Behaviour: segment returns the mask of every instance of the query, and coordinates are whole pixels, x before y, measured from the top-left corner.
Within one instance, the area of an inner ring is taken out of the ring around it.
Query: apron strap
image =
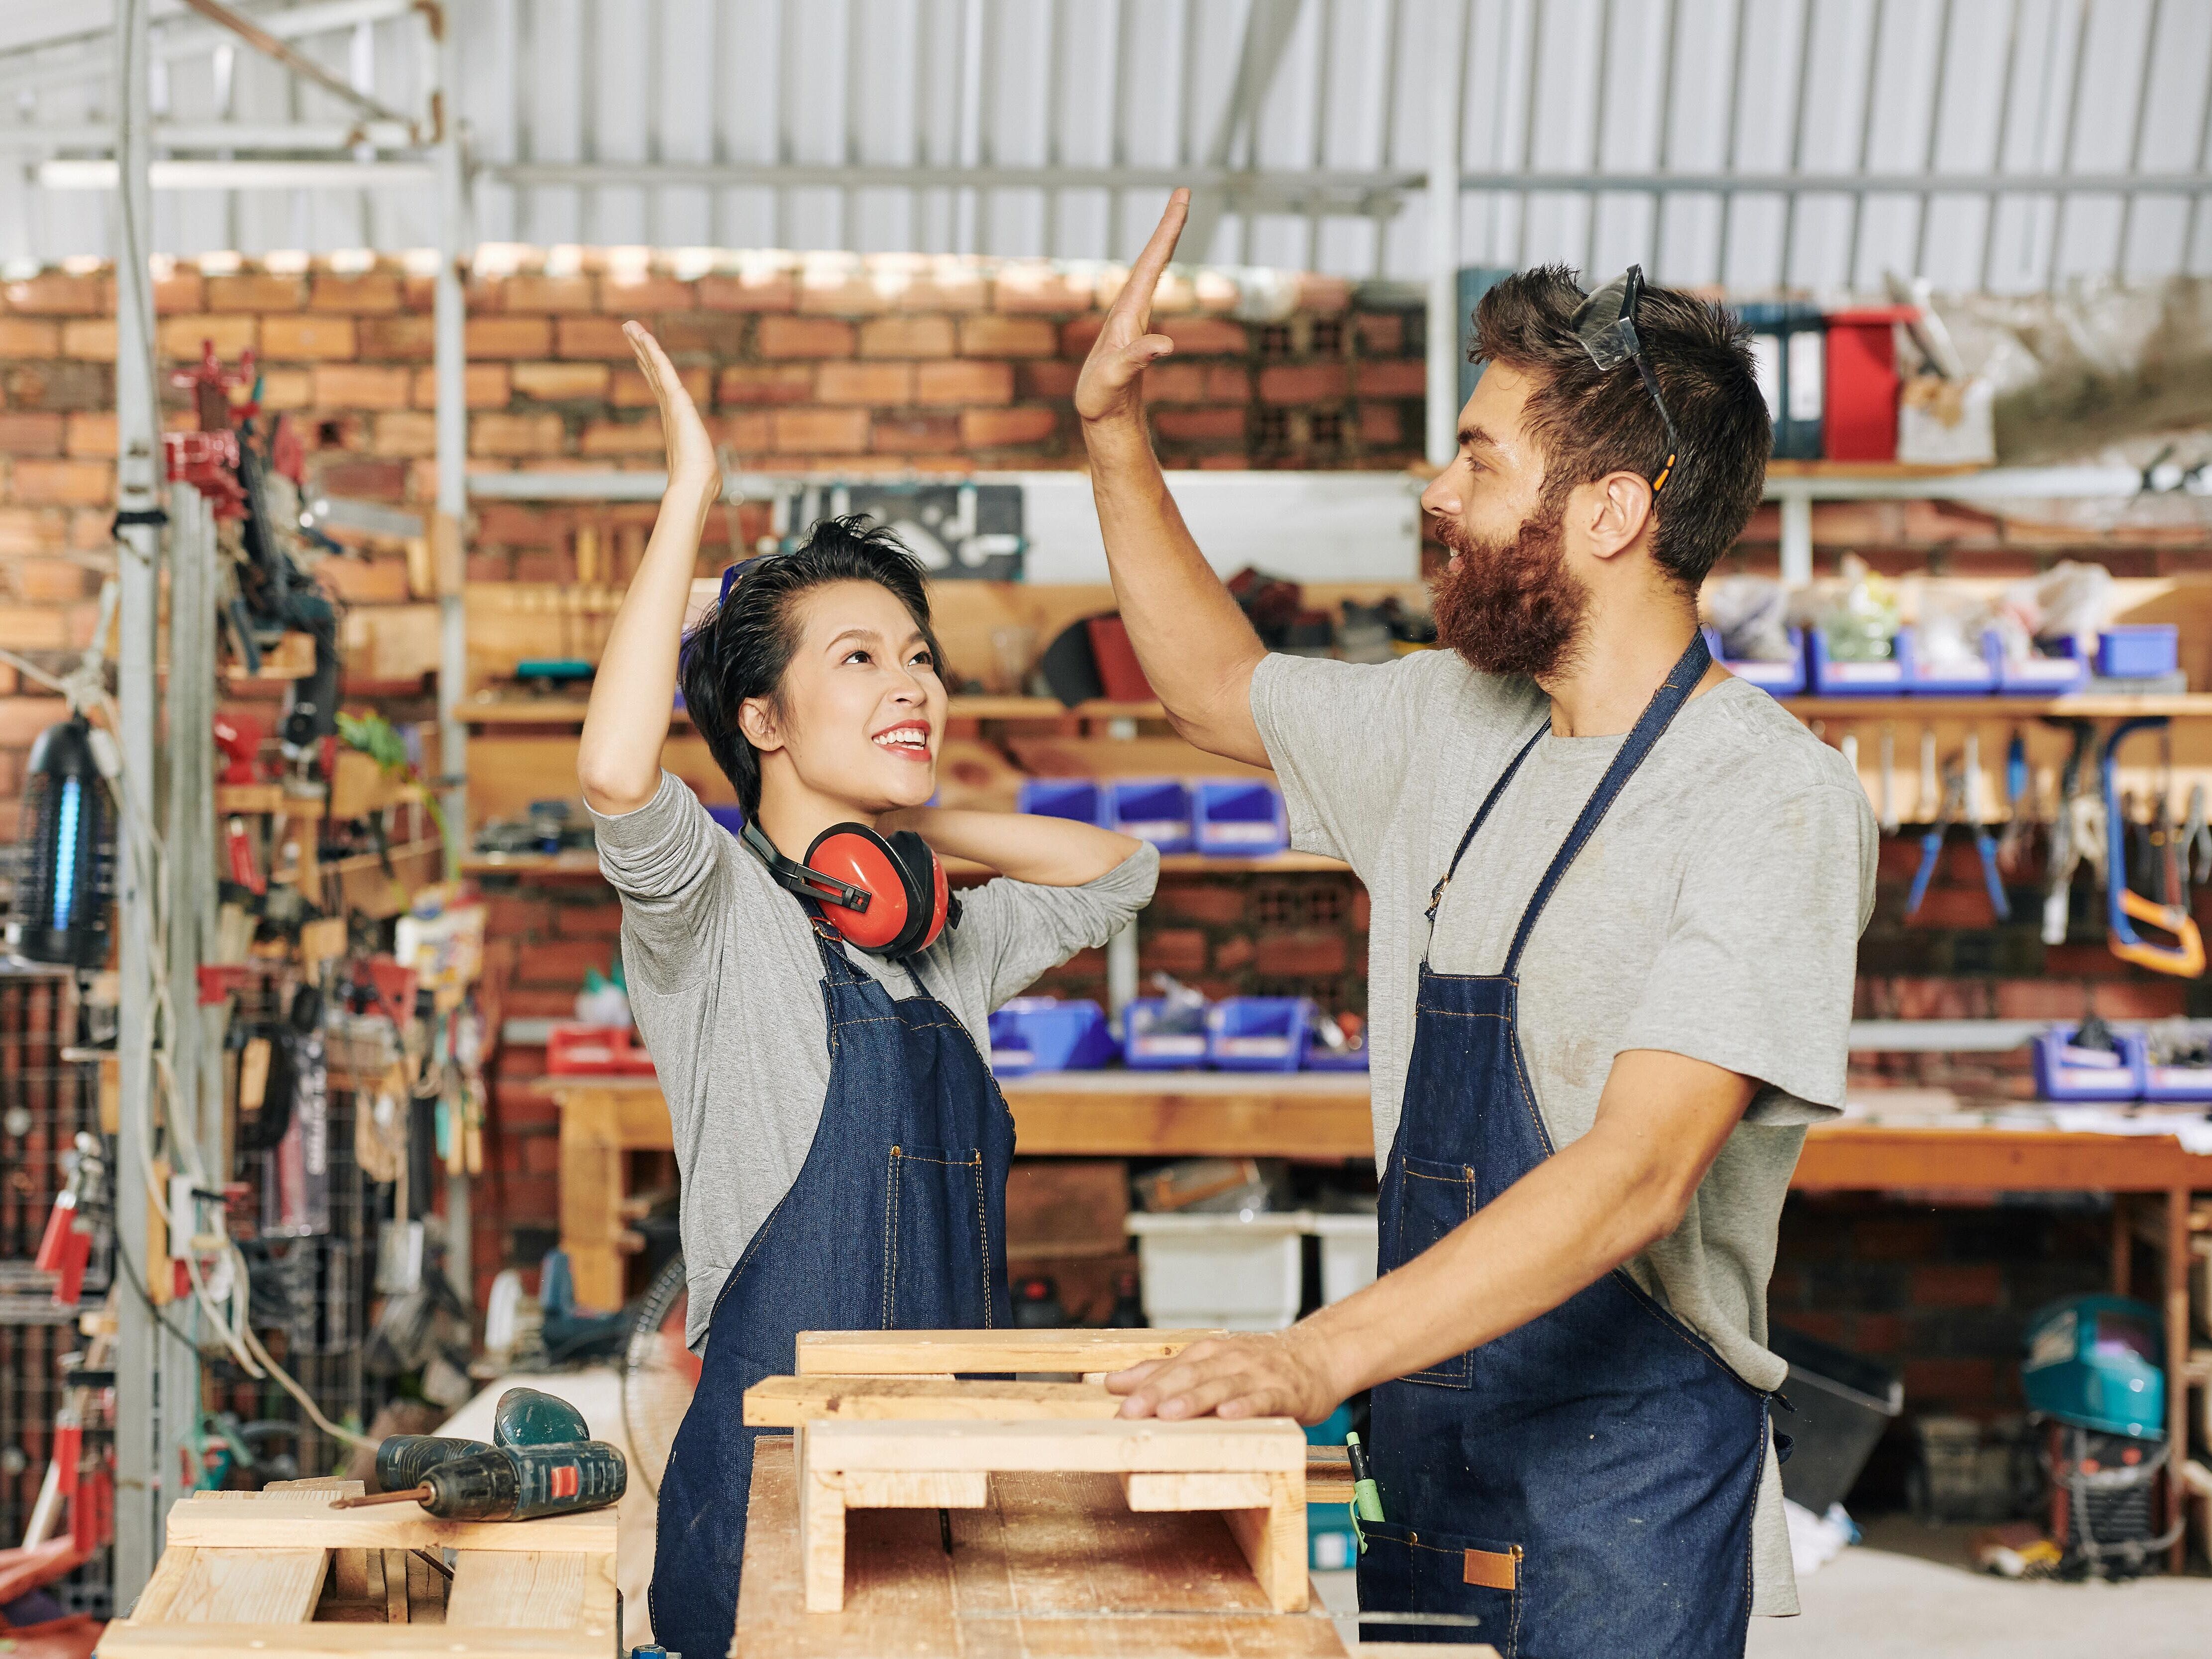
[[[1712,659],[1701,628],[1694,629],[1688,647],[1654,695],[1606,772],[1541,878],[1520,922],[1501,972],[1508,979],[1514,975],[1519,957],[1547,902],[1578,853],[1711,666]]]
[[[1436,915],[1445,891],[1470,843],[1516,772],[1549,728],[1549,714],[1514,756],[1484,799],[1479,810],[1463,834],[1443,876],[1434,885],[1425,914],[1432,938]]]

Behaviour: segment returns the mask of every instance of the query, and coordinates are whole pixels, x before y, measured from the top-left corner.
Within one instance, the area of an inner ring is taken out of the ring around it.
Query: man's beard
[[[1563,507],[1545,506],[1528,517],[1510,540],[1480,540],[1470,537],[1455,521],[1431,515],[1432,532],[1456,557],[1430,584],[1439,643],[1455,651],[1479,672],[1546,678],[1571,665],[1581,647],[1591,595],[1564,561]]]

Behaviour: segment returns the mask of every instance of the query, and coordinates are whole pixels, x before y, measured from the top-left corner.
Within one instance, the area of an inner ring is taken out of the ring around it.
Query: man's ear
[[[1584,526],[1594,555],[1601,558],[1612,558],[1634,545],[1653,522],[1653,493],[1648,480],[1628,471],[1614,471],[1598,481],[1591,491]]]
[[[783,748],[784,743],[773,708],[766,697],[753,697],[740,703],[738,717],[740,731],[757,752],[772,752]]]

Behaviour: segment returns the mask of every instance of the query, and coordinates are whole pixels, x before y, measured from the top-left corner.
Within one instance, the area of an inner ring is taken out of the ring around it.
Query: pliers
[[[1968,812],[1966,773],[1963,762],[1954,762],[1945,769],[1943,798],[1936,820],[1921,838],[1922,857],[1909,890],[1905,915],[1908,921],[1919,912],[1940,860],[1948,830],[1954,823],[1966,823],[1972,831],[1988,895],[1996,920],[2001,922],[2010,920],[2010,905],[1998,867],[1996,842],[1984,824],[1972,820]]]
[[[2192,786],[2187,801],[2185,817],[2174,846],[2181,884],[2179,908],[2190,908],[2189,890],[2212,879],[2212,823],[2208,823],[2205,785],[2198,783]]]

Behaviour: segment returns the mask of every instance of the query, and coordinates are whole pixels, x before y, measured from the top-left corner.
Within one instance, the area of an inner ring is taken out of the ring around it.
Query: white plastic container
[[[1336,1303],[1372,1283],[1376,1274],[1379,1232],[1378,1217],[1371,1213],[1313,1213],[1309,1230],[1320,1239],[1321,1292],[1323,1304]]]
[[[1139,1241],[1141,1291],[1147,1321],[1154,1328],[1262,1331],[1283,1328],[1296,1321],[1302,1297],[1301,1240],[1312,1218],[1306,1212],[1272,1212],[1248,1211],[1235,1214],[1130,1213],[1124,1224]]]

